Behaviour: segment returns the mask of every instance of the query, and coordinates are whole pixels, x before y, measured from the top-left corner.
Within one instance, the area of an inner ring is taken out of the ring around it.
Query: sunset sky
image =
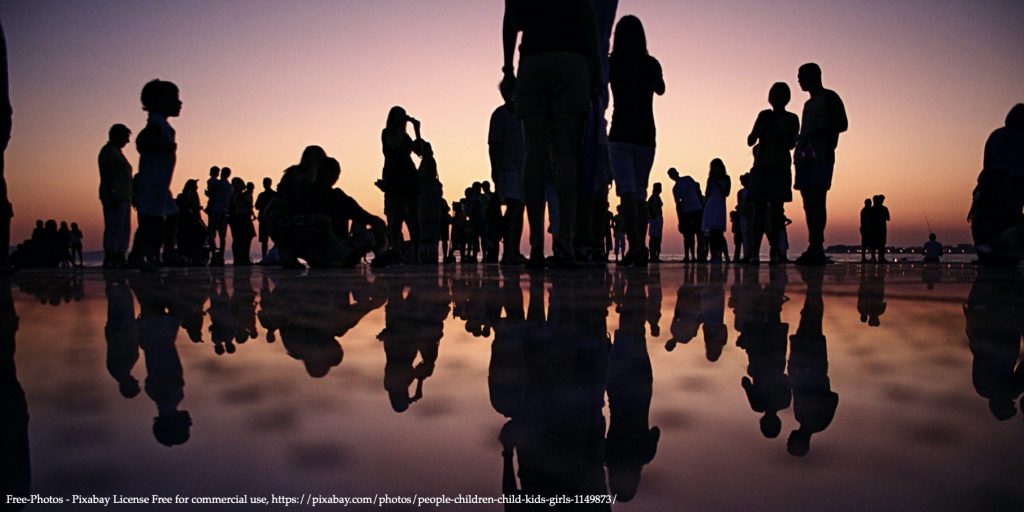
[[[489,177],[486,140],[489,114],[500,103],[502,2],[498,0],[196,1],[6,1],[0,4],[0,17],[7,39],[15,131],[6,155],[8,180],[15,211],[12,241],[26,239],[36,218],[78,221],[86,233],[86,249],[100,248],[102,226],[96,158],[112,123],[124,122],[137,134],[146,122],[138,97],[143,83],[156,77],[178,83],[184,105],[181,117],[171,121],[178,132],[178,164],[172,189],[176,194],[188,178],[204,178],[211,165],[229,166],[249,182],[280,175],[308,144],[319,144],[342,163],[341,186],[373,213],[383,214],[383,197],[372,184],[382,169],[380,133],[390,106],[400,104],[423,123],[423,136],[433,144],[447,200],[457,199],[468,183]],[[621,0],[617,15],[636,14],[645,24],[650,51],[663,65],[667,92],[654,103],[659,142],[652,181],[668,182],[664,171],[672,165],[704,182],[711,158],[723,158],[734,180],[751,166],[745,139],[773,81],[787,81],[795,93],[789,109],[799,114],[806,96],[796,84],[796,68],[807,61],[821,64],[825,86],[838,92],[846,103],[851,129],[840,138],[826,243],[857,243],[858,213],[864,198],[883,193],[891,212],[890,243],[916,245],[927,239],[926,216],[945,243],[968,242],[969,230],[965,218],[987,135],[1002,124],[1011,106],[1024,100],[1024,1],[867,1],[845,4],[799,0],[702,2]],[[806,238],[799,198],[787,208],[793,250],[802,249]],[[674,212],[667,210],[665,252],[678,251]],[[134,143],[125,152],[138,170]]]

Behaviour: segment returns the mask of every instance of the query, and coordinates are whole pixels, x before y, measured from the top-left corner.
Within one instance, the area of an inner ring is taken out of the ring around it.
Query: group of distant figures
[[[249,265],[252,240],[259,236],[263,263],[294,267],[351,267],[373,254],[371,266],[479,260],[531,268],[604,266],[613,252],[618,265],[642,267],[660,260],[664,221],[660,182],[648,194],[656,144],[652,97],[666,92],[660,62],[648,53],[645,30],[639,18],[627,14],[615,23],[616,0],[576,0],[561,2],[506,0],[502,34],[504,61],[499,89],[504,101],[491,115],[488,139],[493,194],[487,182],[476,182],[458,202],[445,201],[432,146],[421,137],[420,122],[398,106],[392,107],[381,135],[384,166],[377,187],[384,193],[386,221],[368,212],[336,185],[342,166],[319,146],[307,146],[299,162],[285,170],[276,191],[267,177],[257,199],[254,183],[231,177],[230,169],[213,167],[205,191],[207,205],[200,207],[198,180],[189,180],[176,199],[169,190],[176,162],[176,133],[167,120],[180,114],[179,88],[173,83],[155,79],[144,86],[140,99],[149,119],[136,139],[140,165],[136,176],[122,151],[132,132],[122,124],[114,125],[99,158],[104,219],[104,266],[132,266],[151,271],[161,265],[223,265],[229,228],[235,265]],[[734,260],[758,265],[763,239],[769,241],[769,263],[788,263],[785,205],[800,191],[810,244],[795,263],[812,267],[829,263],[824,251],[827,194],[831,187],[839,135],[849,128],[845,108],[838,94],[823,87],[821,67],[809,62],[798,69],[799,87],[809,94],[800,117],[785,110],[792,96],[786,82],[772,84],[767,98],[771,108],[760,111],[746,141],[754,156],[750,171],[741,176],[736,210],[726,213],[732,182],[722,159],[712,158],[703,191],[695,179],[670,168],[672,196],[684,241],[684,261],[730,261],[725,235],[730,220],[735,244]],[[983,263],[1016,263],[1024,254],[1024,104],[1017,104],[986,144],[985,161],[968,218]],[[885,227],[881,209],[872,206],[862,232],[864,249],[884,262]],[[55,260],[34,242],[21,253],[29,263]],[[520,254],[525,215],[529,228],[529,254]],[[137,209],[138,227],[129,253],[132,208]],[[613,184],[620,201],[613,216],[608,196]],[[611,96],[615,100],[609,130],[604,119]],[[545,233],[551,233],[552,256],[545,257]],[[518,73],[513,61],[518,47]]]
[[[10,255],[11,263],[18,267],[63,267],[84,266],[83,249],[83,234],[77,223],[72,222],[69,227],[67,222],[61,221],[59,227],[56,221],[51,219],[47,221],[37,220],[30,238],[20,243]]]

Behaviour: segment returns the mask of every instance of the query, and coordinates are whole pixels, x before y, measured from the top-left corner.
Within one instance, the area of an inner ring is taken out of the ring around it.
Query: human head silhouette
[[[718,158],[714,158],[711,162],[709,166],[709,176],[716,178],[722,177],[726,175],[726,168],[723,161]]]
[[[515,81],[510,81],[502,80],[499,84],[499,91],[506,105],[512,106],[515,98]]]
[[[122,149],[129,141],[131,132],[129,128],[123,124],[118,123],[111,126],[108,133],[108,138],[109,142]]]
[[[198,191],[198,180],[194,179],[190,179],[185,182],[183,189],[183,193],[194,192]]]
[[[822,72],[819,66],[815,63],[807,63],[799,67],[798,74],[798,81],[802,90],[810,93],[814,93],[823,89],[821,76]]]
[[[1016,408],[1012,399],[993,398],[989,400],[989,407],[990,411],[997,420],[1001,421],[1005,421],[1016,415]]]
[[[1006,118],[1005,124],[1007,127],[1019,129],[1024,128],[1024,103],[1018,103],[1010,110]]]
[[[787,450],[789,454],[798,457],[803,457],[809,454],[811,433],[799,429],[792,432],[787,441]]]
[[[222,167],[220,175],[220,179],[224,180],[228,180],[228,179],[231,175],[232,171],[229,167]]]
[[[317,166],[324,161],[327,157],[326,153],[321,146],[312,145],[305,148],[301,156],[299,166],[308,168]]]
[[[210,177],[215,179],[219,176],[220,170],[221,169],[217,166],[211,166],[209,173]]]
[[[405,109],[399,106],[393,106],[388,113],[386,124],[386,128],[391,131],[401,132],[405,130],[405,124],[408,120],[408,116]]]
[[[245,181],[238,177],[234,177],[236,178],[231,179],[231,186],[233,191],[237,193],[243,192],[245,188]]]
[[[768,97],[769,104],[777,110],[782,110],[789,102],[791,98],[791,92],[789,86],[784,82],[776,82],[771,86]]]
[[[668,170],[668,175],[673,181],[677,181],[679,179],[680,175],[677,169],[673,167]]]
[[[37,219],[36,222],[36,228],[39,229],[43,229],[44,225],[44,224],[43,220],[39,219]]]
[[[333,187],[339,178],[341,170],[340,168],[340,164],[335,158],[327,158],[320,167],[317,174],[317,181],[318,185],[327,188]]]
[[[777,438],[781,431],[782,424],[781,420],[778,416],[776,411],[766,411],[764,415],[759,421],[760,430],[764,437],[771,439]]]
[[[936,241],[937,239],[937,235],[934,233],[930,233],[929,236],[929,240],[932,241]]]
[[[162,414],[154,418],[153,431],[155,438],[162,444],[168,447],[183,444],[189,440],[190,436],[190,429],[192,422],[188,411],[174,411],[167,414]]]
[[[247,182],[245,187],[248,192],[253,192],[255,188],[255,184],[252,182]]]
[[[657,182],[653,184],[652,189],[652,193],[655,195],[660,195],[662,191],[662,186],[660,182]]]
[[[130,399],[138,395],[141,391],[141,389],[138,380],[131,375],[127,375],[118,382],[119,393],[126,399]]]
[[[265,190],[269,190],[271,187],[273,182],[271,178],[270,177],[266,177],[262,179],[262,184]]]
[[[179,98],[179,89],[174,83],[155,79],[145,84],[141,93],[141,102],[145,111],[151,112],[162,115],[166,117],[174,117],[180,114],[182,103]]]
[[[864,201],[864,206],[866,207],[870,207],[872,203],[872,201],[870,198],[866,198]]]
[[[615,28],[612,52],[612,56],[630,55],[628,56],[644,55],[648,54],[645,32],[641,21],[635,15],[626,15],[620,19]]]
[[[875,206],[880,206],[884,203],[885,197],[884,195],[877,195],[873,197]]]

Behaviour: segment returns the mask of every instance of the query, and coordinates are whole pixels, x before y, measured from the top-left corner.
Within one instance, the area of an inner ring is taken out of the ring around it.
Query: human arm
[[[517,9],[518,3],[516,0],[506,0],[502,26],[503,65],[502,69],[503,75],[502,86],[510,85],[514,85],[516,81],[513,62],[516,44],[521,27],[519,22]]]
[[[658,60],[651,57],[652,67],[652,75],[653,81],[652,88],[654,93],[660,96],[664,94],[666,88],[663,76],[662,68]]]

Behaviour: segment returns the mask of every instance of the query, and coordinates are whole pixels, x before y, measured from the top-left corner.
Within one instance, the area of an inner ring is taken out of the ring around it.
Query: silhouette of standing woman
[[[731,181],[726,172],[725,165],[721,159],[717,158],[711,161],[706,189],[707,198],[702,219],[702,230],[708,233],[710,249],[710,256],[713,263],[721,262],[723,259],[728,260],[728,250],[724,236],[726,225],[726,215],[725,198],[729,196],[731,188]]]
[[[648,262],[643,240],[648,217],[646,208],[647,188],[655,153],[655,127],[653,113],[653,94],[663,95],[666,90],[660,63],[648,53],[644,29],[638,17],[630,15],[622,17],[616,26],[614,44],[610,59],[610,84],[614,102],[611,129],[609,133],[611,165],[617,193],[623,206],[623,218],[630,250],[621,264],[642,266]]]
[[[4,174],[5,168],[3,154],[6,150],[11,136],[13,112],[9,97],[9,85],[7,61],[6,42],[2,26],[0,26],[0,73],[0,272],[9,272],[10,266],[9,260],[10,230],[10,223],[13,216],[13,209],[8,197],[6,180]]]
[[[799,265],[823,265],[827,263],[824,251],[824,234],[826,223],[826,195],[831,186],[835,160],[835,152],[840,134],[848,129],[847,115],[841,98],[834,91],[823,88],[820,67],[812,62],[799,67],[798,78],[801,89],[810,93],[810,98],[805,102],[802,118],[802,124],[796,147],[796,174],[794,188],[801,191],[807,224],[809,247],[795,262]]]
[[[166,217],[178,211],[169,189],[176,161],[175,130],[168,124],[168,118],[180,115],[182,104],[177,86],[170,81],[152,80],[144,86],[141,95],[142,108],[148,112],[147,125],[136,138],[137,149],[140,155],[137,183],[137,201],[139,230],[136,236],[143,240],[137,242],[145,259],[141,263],[142,270],[155,270]]]
[[[385,194],[385,210],[388,222],[390,246],[401,252],[403,239],[402,228],[403,223],[407,226],[412,244],[414,257],[419,254],[419,184],[416,167],[411,157],[412,152],[422,156],[424,143],[420,134],[420,122],[409,116],[401,106],[395,106],[390,110],[385,127],[381,134],[384,157],[384,163],[382,179],[378,184]],[[407,124],[412,124],[416,136],[415,140],[411,139],[406,130]]]
[[[516,114],[522,119],[526,146],[524,173],[524,188],[530,232],[530,267],[542,267],[544,263],[544,231],[545,177],[552,167],[558,202],[558,225],[553,246],[555,266],[577,266],[573,247],[582,139],[587,115],[591,108],[591,99],[602,88],[602,70],[598,55],[597,26],[593,5],[589,0],[567,0],[556,2],[537,0],[506,0],[503,24],[503,83],[515,83]],[[513,59],[519,32],[522,32],[518,80],[514,72]]]

